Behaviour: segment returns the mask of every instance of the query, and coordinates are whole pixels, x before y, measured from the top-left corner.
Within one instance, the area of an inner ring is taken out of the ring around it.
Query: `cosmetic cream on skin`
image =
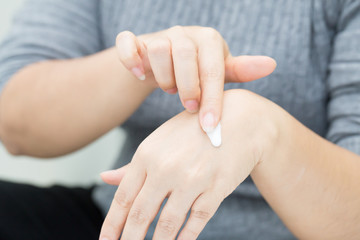
[[[217,125],[215,129],[210,132],[207,132],[207,136],[208,136],[211,142],[214,147],[218,147],[220,146],[222,142],[221,133],[221,124],[220,121],[218,125]]]

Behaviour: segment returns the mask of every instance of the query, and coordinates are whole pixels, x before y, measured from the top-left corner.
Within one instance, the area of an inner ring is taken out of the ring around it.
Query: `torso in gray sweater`
[[[137,34],[159,31],[175,25],[192,25],[209,26],[217,29],[228,43],[233,55],[267,55],[275,58],[279,66],[271,76],[252,82],[240,84],[227,84],[225,89],[242,88],[250,90],[267,98],[278,104],[313,131],[341,146],[360,154],[360,1],[334,0],[308,0],[300,1],[278,0],[103,0],[54,0],[50,1],[38,0],[29,0],[18,15],[11,31],[0,49],[0,90],[8,79],[23,66],[46,59],[71,58],[85,56],[113,46],[117,33],[124,30],[129,30]],[[263,199],[249,177],[224,201],[215,215],[201,234],[199,239],[290,239],[294,238]],[[129,162],[139,143],[152,131],[173,116],[183,110],[178,97],[155,90],[123,126],[127,133],[127,140],[123,151],[114,167],[119,167]],[[105,215],[115,191],[116,187],[101,185],[94,190],[94,199]],[[152,224],[146,238],[150,239],[156,225]]]

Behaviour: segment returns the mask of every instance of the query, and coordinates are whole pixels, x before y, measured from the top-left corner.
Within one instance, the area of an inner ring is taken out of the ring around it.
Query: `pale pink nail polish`
[[[177,93],[177,88],[175,87],[176,88],[172,88],[165,91],[166,92],[170,94],[174,94]]]
[[[187,110],[191,113],[193,113],[197,112],[199,105],[198,101],[196,100],[188,100],[184,102],[184,105]]]
[[[145,80],[145,75],[141,69],[137,67],[135,67],[131,69],[132,73],[140,80],[143,80],[141,81]]]

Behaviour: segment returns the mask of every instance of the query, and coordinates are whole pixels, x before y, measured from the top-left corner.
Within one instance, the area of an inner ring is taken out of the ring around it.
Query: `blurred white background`
[[[21,182],[30,183],[43,186],[49,185],[57,183],[69,186],[87,186],[99,180],[99,173],[110,168],[118,154],[124,139],[124,133],[119,129],[115,129],[103,137],[84,149],[70,155],[54,159],[37,159],[26,157],[14,157],[8,154],[0,142],[0,179]],[[12,15],[21,4],[25,0],[8,0],[0,2],[0,40],[4,37],[11,26]]]

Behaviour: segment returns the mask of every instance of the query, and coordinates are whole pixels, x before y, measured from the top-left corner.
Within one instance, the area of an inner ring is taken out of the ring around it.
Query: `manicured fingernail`
[[[105,175],[110,174],[115,172],[115,170],[109,170],[107,171],[101,172],[100,175]]]
[[[184,102],[184,105],[187,111],[191,112],[189,113],[193,113],[197,112],[199,105],[198,101],[196,100],[188,100]]]
[[[170,94],[174,94],[177,93],[177,88],[175,88],[177,87],[166,90],[166,92]]]
[[[141,81],[145,80],[145,75],[141,69],[137,67],[135,67],[131,69],[132,73],[140,80],[143,80]]]
[[[215,126],[215,118],[213,114],[209,112],[210,113],[208,113],[204,116],[203,121],[202,127],[204,131],[208,133],[209,132],[213,131],[215,127],[214,124]]]

